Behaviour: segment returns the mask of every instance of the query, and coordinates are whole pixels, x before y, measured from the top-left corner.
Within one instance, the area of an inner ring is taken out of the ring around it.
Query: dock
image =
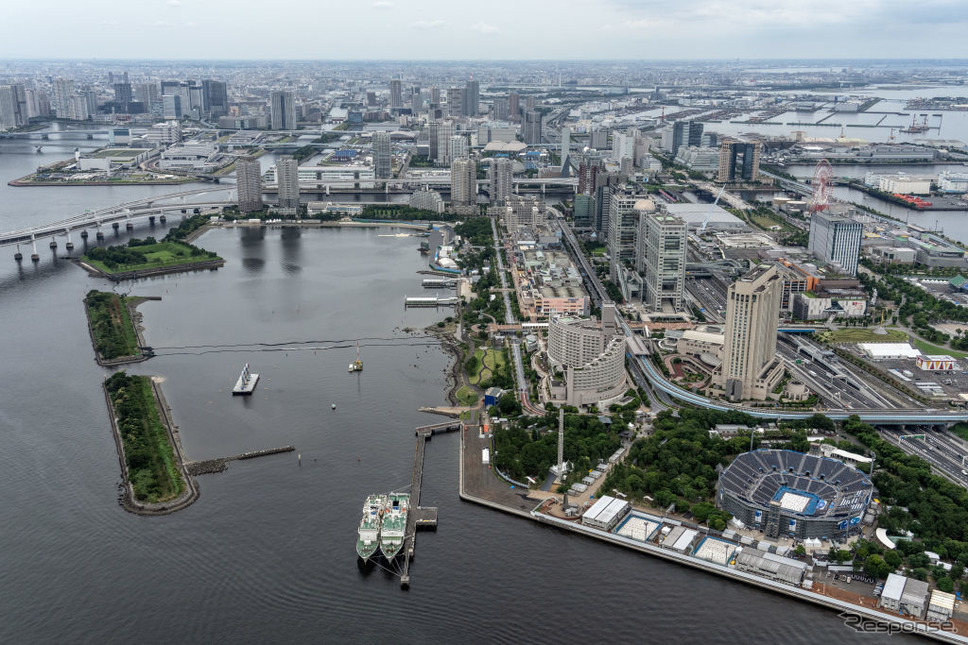
[[[259,379],[259,374],[249,372],[249,363],[246,363],[232,391],[232,395],[251,395],[253,392]]]
[[[403,551],[403,560],[400,578],[402,588],[409,588],[410,578],[409,568],[414,555],[417,529],[436,529],[438,512],[436,507],[423,507],[419,506],[426,444],[434,434],[459,430],[462,422],[455,421],[446,423],[423,426],[416,429],[416,442],[410,491],[410,510],[407,516],[407,521]]]
[[[422,280],[422,287],[426,289],[449,289],[456,288],[457,284],[457,279],[453,278],[428,278]]]
[[[459,303],[459,298],[455,297],[440,298],[438,297],[405,297],[405,307],[409,308],[414,307],[431,307],[454,306]]]

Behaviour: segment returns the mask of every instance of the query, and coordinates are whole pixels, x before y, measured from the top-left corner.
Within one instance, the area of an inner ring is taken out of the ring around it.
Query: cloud
[[[182,5],[181,0],[167,0],[167,5],[173,7],[178,7]]]
[[[438,19],[437,20],[427,21],[423,20],[417,21],[411,24],[411,27],[419,29],[435,29],[441,27],[445,24],[445,20]]]
[[[470,28],[482,34],[491,34],[496,33],[500,31],[497,26],[490,25],[483,22],[479,22]]]
[[[386,0],[378,0],[371,5],[375,9],[388,9],[393,7],[393,3]]]

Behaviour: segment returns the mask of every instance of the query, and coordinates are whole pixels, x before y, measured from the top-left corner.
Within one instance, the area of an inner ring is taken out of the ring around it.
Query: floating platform
[[[459,298],[455,297],[444,298],[432,297],[405,297],[405,307],[431,307],[454,306],[459,302]]]
[[[232,391],[232,395],[251,395],[253,392],[259,379],[259,374],[249,372],[249,365],[246,363]]]

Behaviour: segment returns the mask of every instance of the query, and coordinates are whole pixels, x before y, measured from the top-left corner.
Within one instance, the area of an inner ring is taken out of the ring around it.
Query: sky
[[[968,0],[478,0],[258,0],[18,0],[0,8],[0,59],[165,59],[482,60],[693,59],[968,58]]]

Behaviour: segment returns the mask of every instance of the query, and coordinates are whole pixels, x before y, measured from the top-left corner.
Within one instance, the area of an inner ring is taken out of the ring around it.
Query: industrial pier
[[[455,297],[440,298],[438,297],[405,297],[405,307],[430,307],[453,306],[459,302],[459,298]]]
[[[435,529],[437,525],[437,507],[423,507],[419,506],[426,444],[435,434],[460,430],[462,426],[461,421],[453,421],[418,427],[415,432],[417,438],[413,466],[410,493],[411,509],[407,517],[403,553],[403,561],[400,578],[402,588],[409,588],[410,580],[409,567],[414,556],[416,529]]]

